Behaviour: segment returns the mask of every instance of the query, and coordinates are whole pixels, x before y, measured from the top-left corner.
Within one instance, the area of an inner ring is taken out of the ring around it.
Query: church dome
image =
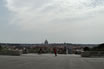
[[[48,42],[49,41],[45,40],[44,44],[48,44]]]

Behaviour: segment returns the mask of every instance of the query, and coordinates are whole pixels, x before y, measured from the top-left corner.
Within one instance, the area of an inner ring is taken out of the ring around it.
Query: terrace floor
[[[4,56],[0,55],[0,69],[104,69],[104,58],[85,58],[81,57],[78,55],[72,55],[74,54],[70,55],[59,55],[56,57],[55,58],[54,54],[44,54],[40,55],[36,54],[26,54],[28,55],[14,56]]]

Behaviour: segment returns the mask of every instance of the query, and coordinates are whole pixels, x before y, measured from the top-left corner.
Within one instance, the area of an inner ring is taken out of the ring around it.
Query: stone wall
[[[104,51],[84,51],[86,52],[82,52],[81,55],[83,57],[104,57]]]
[[[0,55],[10,55],[15,56],[19,56],[23,53],[22,52],[21,50],[9,50],[5,51],[2,51],[1,50]]]

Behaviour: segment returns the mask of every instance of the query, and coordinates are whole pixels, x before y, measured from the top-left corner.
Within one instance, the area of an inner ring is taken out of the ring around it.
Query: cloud
[[[39,0],[6,0],[8,9],[15,14],[14,15],[14,16],[12,20],[12,23],[14,23],[18,24],[22,26],[26,29],[27,27],[27,29],[30,28],[37,27],[38,25],[45,24],[47,25],[51,23],[51,21],[58,20],[59,20],[59,22],[62,20],[66,19],[70,19],[68,20],[75,18],[75,19],[78,18],[88,16],[90,16],[91,13],[96,12],[103,9],[101,8],[104,8],[104,4],[103,6],[99,3],[102,3],[103,0],[77,0],[78,1],[74,0],[43,0],[45,1]]]
[[[65,40],[69,40],[76,41],[76,42],[80,40],[81,41],[85,39],[85,38],[89,40],[88,37],[94,40],[93,38],[97,37],[95,36],[99,36],[99,37],[95,39],[102,38],[102,35],[96,33],[99,33],[104,34],[103,30],[102,32],[103,26],[104,25],[103,22],[104,22],[103,18],[104,12],[103,14],[104,4],[104,0],[5,0],[6,2],[6,6],[8,9],[13,15],[11,17],[13,18],[10,20],[10,24],[20,26],[18,27],[22,29],[20,30],[31,31],[36,31],[44,33],[44,32],[48,33],[50,38],[54,39],[57,38]],[[65,34],[66,33],[68,34]],[[54,36],[56,37],[53,37]],[[84,38],[81,38],[82,37]]]
[[[12,20],[10,22],[13,24],[19,25],[21,28],[25,30],[38,29],[42,28],[42,30],[47,30],[49,28],[54,29],[50,27],[54,27],[58,25],[56,24],[61,25],[60,23],[64,22],[63,23],[63,25],[65,21],[65,23],[72,22],[73,24],[73,21],[79,21],[83,19],[87,19],[93,17],[94,15],[95,17],[97,13],[98,14],[102,11],[104,11],[103,9],[104,7],[104,1],[102,0],[98,1],[100,0],[76,0],[78,1],[74,0],[43,0],[45,1],[37,0],[6,0],[7,4],[6,5],[11,12],[13,13]],[[69,24],[70,26],[70,23]]]

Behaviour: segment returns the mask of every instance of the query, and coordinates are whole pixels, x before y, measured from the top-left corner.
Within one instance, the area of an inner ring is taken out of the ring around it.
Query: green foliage
[[[104,51],[104,43],[97,46],[98,47],[94,47],[90,50],[95,51]]]
[[[2,50],[2,46],[0,46],[0,52]]]
[[[90,48],[88,47],[86,47],[85,46],[84,51],[90,51]]]

